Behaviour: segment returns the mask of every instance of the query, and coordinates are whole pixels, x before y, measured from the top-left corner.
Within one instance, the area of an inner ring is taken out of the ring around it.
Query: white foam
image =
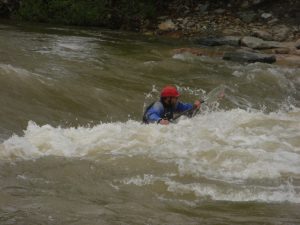
[[[69,49],[75,51],[80,51],[84,50],[84,47],[82,45],[74,43],[58,43],[58,46],[64,48]]]
[[[20,79],[27,79],[33,77],[37,78],[38,81],[44,83],[44,80],[45,78],[40,75],[40,74],[32,72],[32,71],[27,70],[23,68],[18,67],[8,64],[1,64],[0,62],[0,75],[3,74],[8,75],[10,79],[12,74]],[[51,78],[46,78],[46,79],[51,80]]]
[[[122,183],[127,185],[131,185],[133,184],[137,186],[142,186],[151,185],[155,183],[157,181],[164,181],[165,179],[158,177],[154,176],[151,174],[144,174],[144,176],[143,177],[139,176],[136,177],[126,178],[122,180]]]
[[[169,192],[174,192],[178,194],[194,193],[198,197],[211,199],[221,201],[228,201],[243,202],[247,201],[270,202],[284,202],[286,201],[294,203],[300,203],[300,194],[296,192],[293,186],[289,183],[280,185],[276,187],[254,186],[249,185],[247,186],[239,186],[221,187],[216,185],[212,185],[200,183],[184,184],[172,181],[167,183]]]
[[[19,75],[26,76],[30,76],[32,73],[25,69],[16,67],[9,64],[0,64],[0,67],[1,71],[7,74],[9,74],[13,73]]]
[[[164,163],[174,163],[177,167],[179,176],[190,176],[220,181],[229,184],[239,184],[253,180],[278,180],[285,180],[289,177],[299,179],[300,175],[300,110],[296,107],[293,112],[282,112],[266,114],[259,112],[253,112],[237,109],[226,111],[213,112],[198,116],[192,119],[181,119],[178,123],[165,126],[155,124],[143,125],[139,122],[131,120],[125,123],[107,123],[88,128],[84,127],[68,128],[53,127],[49,125],[40,126],[31,121],[22,136],[14,136],[0,144],[0,159],[9,161],[35,159],[47,156],[82,157],[96,160],[104,154],[109,154],[113,157],[122,157],[141,156]],[[253,194],[251,187],[238,189],[234,198],[234,190],[228,189],[228,193],[221,190],[217,190],[212,186],[198,186],[188,185],[188,190],[202,196],[206,195],[219,200],[231,199],[250,201],[284,201],[299,202],[299,190],[291,185],[288,193],[284,191],[286,187],[278,187],[273,190],[259,189]],[[128,184],[147,185],[155,182],[159,178],[149,177],[131,179],[126,181]],[[166,183],[171,188],[173,183]]]

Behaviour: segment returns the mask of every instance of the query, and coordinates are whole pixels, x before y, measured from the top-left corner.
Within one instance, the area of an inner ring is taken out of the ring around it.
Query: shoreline
[[[230,51],[214,52],[213,56],[217,55],[226,60],[249,63],[255,62],[272,63],[276,63],[282,65],[300,67],[300,3],[291,0],[281,4],[280,2],[262,5],[264,1],[255,1],[245,0],[236,5],[230,0],[228,4],[216,3],[211,9],[208,2],[198,4],[193,6],[184,4],[179,6],[174,4],[169,5],[170,12],[165,16],[159,17],[156,26],[157,28],[153,30],[141,29],[144,34],[177,39],[186,39],[197,47],[175,49],[174,53],[188,53],[197,56],[209,56],[213,55],[204,48],[216,46],[228,46],[234,48]],[[184,9],[183,13],[179,14],[180,9]]]
[[[215,0],[210,1],[204,0],[195,1],[191,0],[174,0],[163,3],[153,3],[157,10],[163,9],[150,18],[148,14],[149,6],[144,3],[142,8],[148,13],[141,13],[136,16],[132,14],[132,8],[121,12],[125,13],[120,18],[114,14],[110,14],[122,6],[121,4],[108,6],[98,3],[99,10],[110,9],[110,13],[101,15],[101,19],[96,20],[99,26],[93,26],[93,22],[94,17],[87,21],[81,25],[79,14],[73,22],[71,20],[60,20],[61,17],[50,17],[39,15],[35,19],[34,12],[24,6],[23,0],[0,0],[0,19],[4,12],[13,15],[19,13],[19,18],[12,16],[11,20],[21,21],[42,22],[48,24],[84,26],[107,28],[112,29],[109,25],[116,25],[112,22],[118,18],[118,28],[113,30],[118,30],[133,31],[145,35],[160,38],[171,38],[186,41],[194,47],[182,47],[178,49],[174,49],[174,53],[189,53],[198,56],[211,56],[204,48],[215,46],[229,46],[234,48],[230,51],[215,53],[224,59],[233,61],[250,63],[253,62],[276,63],[284,65],[300,66],[300,4],[297,0],[275,1],[269,2],[266,0],[229,0],[220,2]],[[85,17],[93,8],[87,6],[81,11]],[[73,12],[68,7],[65,12]],[[127,20],[119,20],[123,16]],[[69,4],[76,4],[71,0]],[[22,7],[27,9],[22,11]]]

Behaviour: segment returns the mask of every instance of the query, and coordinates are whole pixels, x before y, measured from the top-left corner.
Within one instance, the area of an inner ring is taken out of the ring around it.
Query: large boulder
[[[225,52],[223,58],[224,60],[228,60],[238,62],[242,62],[253,63],[257,62],[268,63],[272,63],[276,62],[276,59],[274,55],[265,54],[253,52],[242,50],[237,50],[239,51],[231,52]]]
[[[254,49],[269,49],[282,47],[282,46],[279,42],[271,41],[265,41],[259,38],[248,36],[241,38],[241,44],[244,46]]]

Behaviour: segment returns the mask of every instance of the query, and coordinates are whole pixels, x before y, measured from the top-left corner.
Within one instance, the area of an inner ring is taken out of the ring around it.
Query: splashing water
[[[14,136],[4,142],[1,146],[1,160],[28,160],[48,156],[72,157],[86,158],[94,161],[105,155],[109,155],[113,158],[118,157],[126,157],[141,156],[163,163],[174,163],[177,168],[176,177],[180,180],[174,180],[170,177],[162,177],[165,171],[161,171],[160,179],[167,185],[169,190],[178,194],[192,192],[198,197],[208,196],[216,200],[239,201],[260,201],[275,202],[287,201],[300,203],[300,198],[298,185],[300,174],[300,138],[300,111],[298,110],[287,113],[282,112],[267,114],[260,112],[249,112],[239,109],[228,111],[211,112],[203,115],[199,115],[192,119],[182,119],[177,123],[169,126],[143,125],[135,121],[129,121],[125,123],[110,123],[102,124],[89,128],[82,127],[74,128],[55,128],[49,125],[39,126],[32,122],[28,124],[23,136]],[[207,180],[205,184],[196,182],[199,178]],[[188,183],[182,182],[187,177],[193,181]],[[143,185],[153,182],[157,179],[153,177],[154,181],[145,181]]]
[[[300,91],[299,68],[288,68],[258,63],[243,65],[223,61],[219,58],[203,57],[181,54],[171,55],[180,43],[166,43],[128,33],[67,28],[40,27],[36,29],[21,26],[0,26],[0,91],[0,224],[209,224],[299,224],[300,196]],[[206,101],[197,115],[190,119],[183,116],[176,123],[166,126],[141,124],[140,118],[144,107],[159,98],[159,90],[166,84],[174,84],[181,93],[181,101],[190,102],[200,98]],[[220,96],[224,89],[224,96]]]

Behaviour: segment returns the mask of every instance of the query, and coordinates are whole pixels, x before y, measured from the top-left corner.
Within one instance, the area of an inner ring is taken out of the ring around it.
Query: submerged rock
[[[195,39],[195,43],[202,45],[209,46],[219,46],[224,45],[235,46],[239,46],[240,44],[241,37],[235,36],[224,36],[226,37],[214,38],[210,37],[202,38]]]
[[[274,55],[265,54],[253,52],[243,50],[239,50],[235,52],[225,52],[223,58],[224,60],[228,60],[238,62],[242,62],[253,63],[257,62],[268,63],[272,63],[276,62],[276,59]]]

